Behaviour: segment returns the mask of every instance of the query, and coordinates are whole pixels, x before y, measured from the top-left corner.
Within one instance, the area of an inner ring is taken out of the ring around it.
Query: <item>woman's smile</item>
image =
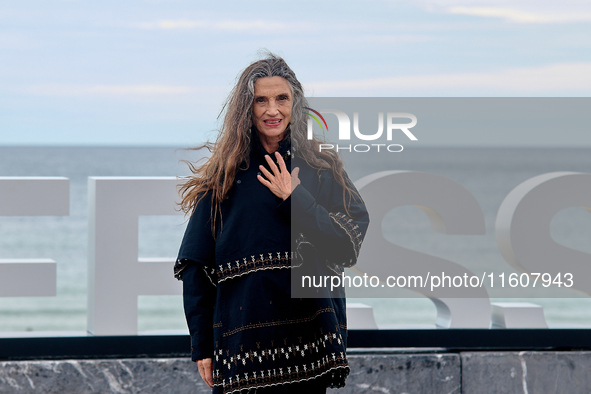
[[[260,140],[267,152],[271,153],[277,150],[279,143],[285,136],[285,131],[291,120],[292,98],[292,94],[291,87],[285,78],[274,76],[276,77],[264,77],[256,80],[254,86],[254,98],[252,114],[252,121],[258,131]]]

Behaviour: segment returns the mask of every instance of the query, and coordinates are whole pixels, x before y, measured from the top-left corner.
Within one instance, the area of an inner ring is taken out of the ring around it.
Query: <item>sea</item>
[[[102,176],[181,177],[190,174],[185,160],[196,161],[202,157],[202,152],[170,147],[20,147],[0,147],[0,177],[66,177],[70,179],[70,214],[66,216],[30,217],[0,217],[0,259],[51,258],[57,262],[57,295],[53,297],[0,297],[0,336],[16,333],[85,332],[87,323],[88,200],[88,176]],[[405,150],[399,153],[381,152],[377,161],[373,153],[343,153],[346,169],[351,179],[355,181],[373,172],[388,170],[417,171],[441,175],[462,185],[474,196],[482,208],[486,225],[486,235],[451,235],[434,232],[424,212],[413,205],[395,208],[382,219],[372,218],[372,226],[382,226],[384,237],[390,242],[465,265],[475,272],[490,270],[516,272],[503,258],[496,244],[494,224],[499,206],[510,191],[523,182],[538,175],[558,171],[591,173],[591,148],[424,147]],[[542,306],[549,327],[591,327],[591,300],[586,294],[569,290],[550,294],[528,291],[503,294],[491,293],[491,301],[529,302]],[[351,298],[347,301],[372,306],[376,322],[380,328],[422,328],[434,326],[437,312],[432,301],[418,294],[389,298]],[[171,216],[148,216],[139,218],[139,257],[176,257],[187,219],[181,215]],[[138,328],[140,332],[186,329],[181,296],[139,296]],[[552,220],[550,231],[556,243],[587,253],[591,264],[591,212],[580,207],[571,207],[560,211]]]

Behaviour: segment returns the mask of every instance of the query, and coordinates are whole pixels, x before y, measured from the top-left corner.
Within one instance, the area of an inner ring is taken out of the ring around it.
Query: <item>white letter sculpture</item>
[[[478,203],[471,193],[461,185],[443,176],[427,173],[408,171],[385,171],[363,177],[355,183],[365,202],[370,215],[373,221],[367,232],[356,269],[362,272],[384,278],[394,274],[403,276],[418,275],[425,277],[427,273],[445,273],[451,276],[472,272],[451,261],[411,250],[389,242],[383,235],[381,221],[389,211],[399,206],[410,205],[416,206],[426,213],[434,230],[450,234],[485,234],[484,216]],[[418,288],[414,290],[426,296],[435,303],[437,310],[436,326],[443,328],[490,328],[491,307],[486,288],[454,289],[444,288],[431,289],[427,286],[423,289]]]
[[[142,295],[182,295],[182,286],[173,276],[173,268],[174,258],[146,259],[138,259],[138,216],[143,215],[173,215],[181,213],[176,209],[178,179],[172,177],[152,178],[128,177],[89,177],[89,242],[88,332],[97,335],[137,335],[137,296]]]
[[[69,216],[69,179],[60,177],[44,177],[40,178],[18,177],[0,177],[0,216]],[[0,259],[0,297],[45,296],[56,296],[56,262],[51,259]]]

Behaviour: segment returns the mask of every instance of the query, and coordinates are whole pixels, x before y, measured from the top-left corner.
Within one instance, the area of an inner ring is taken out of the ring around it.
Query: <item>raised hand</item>
[[[282,199],[285,200],[289,197],[295,188],[300,182],[298,175],[300,171],[298,167],[294,168],[290,174],[286,167],[285,163],[279,152],[275,152],[275,154],[279,167],[275,164],[269,155],[265,155],[265,158],[271,169],[272,173],[267,170],[264,166],[258,166],[264,176],[260,175],[257,176],[258,180],[270,190],[273,194]]]

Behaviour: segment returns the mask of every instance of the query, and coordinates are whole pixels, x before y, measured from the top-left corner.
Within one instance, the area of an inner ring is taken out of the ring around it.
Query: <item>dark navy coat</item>
[[[366,209],[360,198],[353,199],[347,214],[344,208],[342,189],[333,178],[331,171],[312,169],[290,149],[288,140],[281,143],[279,149],[289,169],[299,167],[301,184],[297,186],[287,200],[283,201],[257,180],[260,164],[268,166],[264,158],[267,153],[254,132],[248,169],[238,169],[233,187],[222,206],[221,224],[216,225],[217,233],[214,239],[211,229],[211,195],[206,195],[196,208],[189,221],[175,267],[175,275],[184,282],[184,306],[191,337],[193,361],[213,357],[214,393],[231,393],[256,387],[273,386],[314,379],[327,387],[342,387],[349,371],[346,355],[346,317],[344,293],[331,294],[323,289],[316,289],[318,298],[292,298],[292,285],[299,283],[295,274],[340,275],[343,268],[354,265],[369,221]]]

